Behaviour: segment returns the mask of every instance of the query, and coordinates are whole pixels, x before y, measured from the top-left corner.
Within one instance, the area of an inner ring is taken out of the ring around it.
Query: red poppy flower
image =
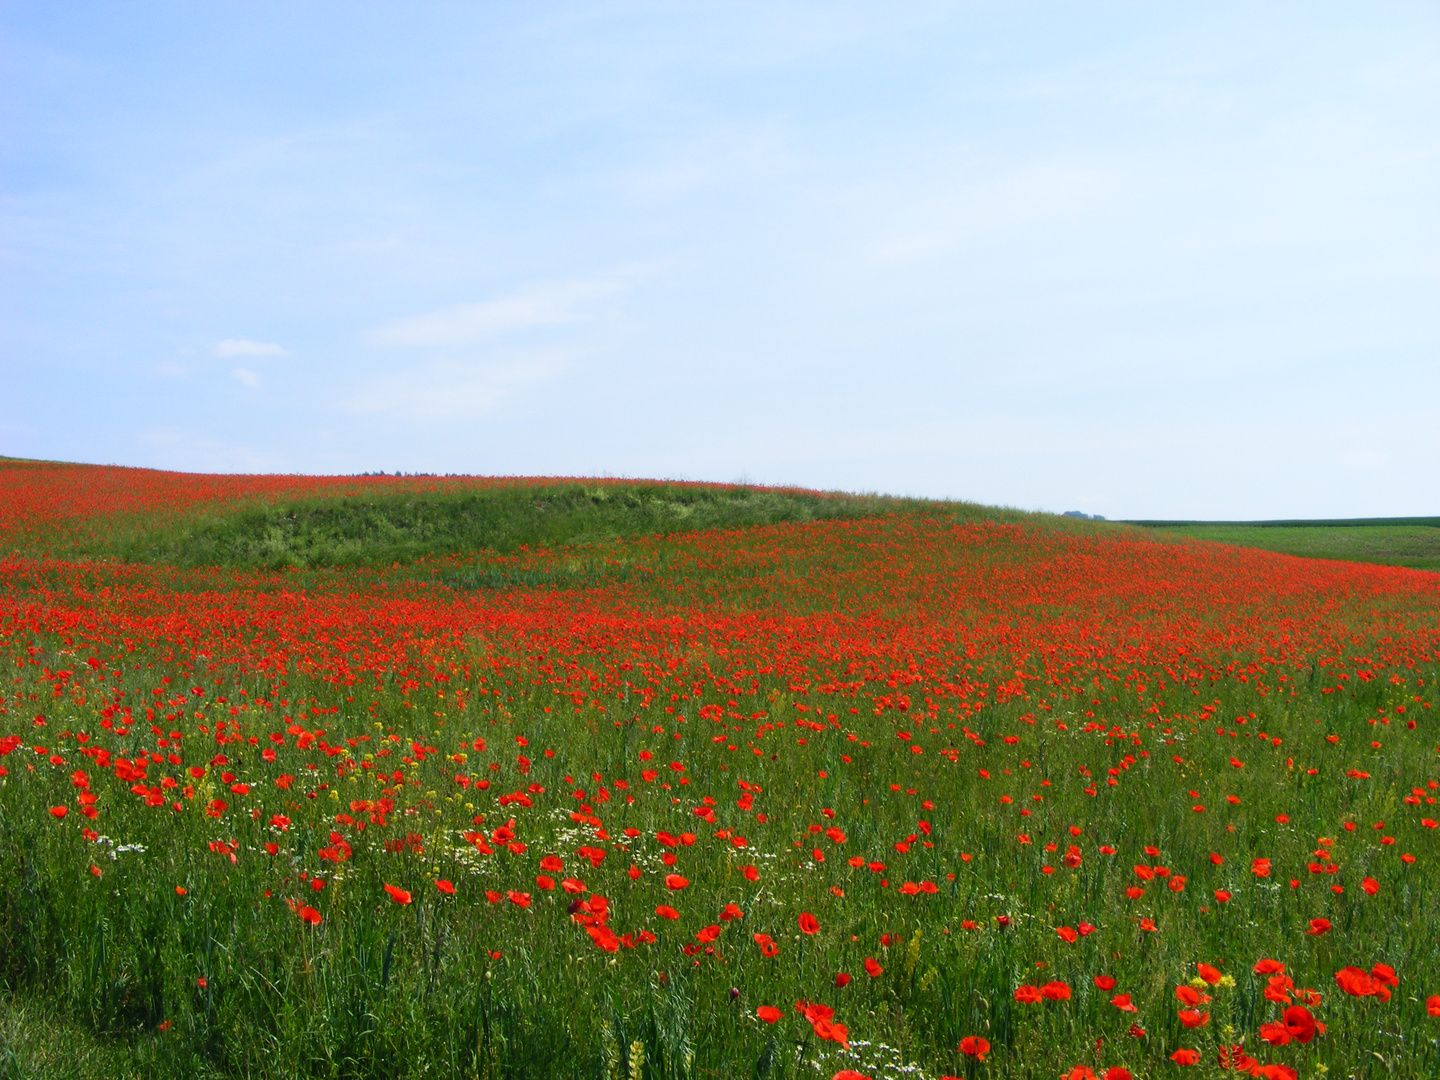
[[[1133,1080],[1132,1074],[1129,1070],[1122,1066],[1111,1066],[1104,1074],[1104,1080]]]
[[[1260,1038],[1273,1046],[1282,1046],[1287,1044],[1292,1040],[1292,1035],[1284,1024],[1276,1022],[1268,1022],[1260,1025],[1258,1032]]]
[[[982,1062],[992,1046],[984,1037],[971,1035],[962,1038],[958,1048],[959,1052]]]
[[[1190,1066],[1197,1065],[1200,1061],[1200,1055],[1197,1050],[1181,1048],[1170,1055],[1170,1059],[1179,1065]]]
[[[835,984],[837,988],[844,988],[852,981],[852,977],[848,973],[840,972],[835,975]]]
[[[880,964],[872,958],[867,957],[864,961],[864,966],[867,973],[871,978],[875,978],[881,975],[884,970]]]
[[[742,868],[742,873],[745,878],[752,882],[758,881],[759,875],[758,868],[753,865],[747,865]]]
[[[799,915],[798,922],[800,930],[807,935],[813,935],[818,933],[819,927],[818,921],[814,915],[808,912],[803,912]]]
[[[436,888],[442,893],[449,895],[454,895],[456,891],[455,885],[449,880],[441,879],[435,881]]]
[[[1221,972],[1216,968],[1211,965],[1203,963],[1197,963],[1197,974],[1211,986],[1217,985],[1223,977]]]
[[[1336,972],[1335,979],[1338,986],[1347,994],[1358,997],[1367,996],[1379,996],[1385,1001],[1389,1001],[1390,993],[1389,989],[1367,972],[1354,966],[1343,968]]]
[[[299,918],[306,923],[312,926],[318,926],[323,920],[321,914],[314,908],[308,905],[299,907],[296,913]]]
[[[1075,943],[1078,939],[1078,935],[1075,929],[1067,926],[1057,928],[1057,935],[1067,943]]]
[[[1307,1044],[1314,1038],[1317,1028],[1316,1021],[1308,1009],[1299,1005],[1292,1005],[1284,1011],[1282,1021],[1287,1031],[1294,1039],[1303,1044]]]
[[[1430,1016],[1440,1017],[1440,995],[1432,995],[1426,998],[1426,1005],[1427,1011]]]
[[[1189,1009],[1178,1011],[1177,1015],[1183,1025],[1187,1028],[1197,1028],[1207,1026],[1211,1016],[1207,1013],[1202,1013],[1197,1010]]]
[[[529,893],[509,890],[506,895],[509,900],[515,905],[522,908],[527,908],[531,902],[531,897]]]
[[[690,883],[687,879],[680,875],[672,873],[666,876],[665,881],[667,888],[676,891],[686,888]]]
[[[1388,965],[1381,963],[1376,963],[1371,970],[1371,975],[1380,982],[1388,986],[1398,988],[1398,976],[1394,969]]]
[[[1106,975],[1098,975],[1093,978],[1093,982],[1097,989],[1107,992],[1113,989],[1118,982],[1114,977]]]
[[[396,886],[388,884],[384,884],[384,889],[392,901],[398,904],[407,905],[412,902],[412,897],[411,893]]]
[[[1310,936],[1320,936],[1328,932],[1333,927],[1328,919],[1322,918],[1315,918],[1310,920],[1306,934]]]
[[[768,1024],[773,1024],[779,1021],[782,1017],[783,1013],[780,1009],[773,1006],[759,1006],[756,1011],[757,1017]]]
[[[1175,994],[1177,999],[1185,1004],[1192,1006],[1208,1003],[1212,1000],[1210,996],[1201,993],[1194,988],[1186,985],[1181,985],[1176,988]]]
[[[675,909],[667,905],[658,905],[655,910],[656,915],[666,919],[675,920],[679,918],[679,912]]]
[[[1255,964],[1253,971],[1258,974],[1283,974],[1285,971],[1285,965],[1273,959],[1262,959]]]
[[[1051,1000],[1069,1000],[1072,995],[1070,987],[1065,982],[1051,981],[1041,986],[1039,990],[1042,997]]]
[[[1131,1002],[1131,995],[1127,993],[1123,993],[1115,996],[1111,1000],[1111,1004],[1115,1006],[1119,1010],[1132,1013],[1137,1012],[1137,1007]]]
[[[1043,1000],[1039,988],[1031,985],[1022,985],[1015,990],[1014,995],[1014,1001],[1021,1003],[1037,1003]]]

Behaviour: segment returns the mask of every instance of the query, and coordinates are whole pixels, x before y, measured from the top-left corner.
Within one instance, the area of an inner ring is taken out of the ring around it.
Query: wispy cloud
[[[261,377],[256,373],[250,370],[243,368],[236,368],[231,371],[231,376],[243,385],[250,388],[256,388],[260,385]]]
[[[287,350],[278,344],[257,342],[245,339],[225,339],[218,343],[213,350],[213,355],[217,357],[256,356],[285,356],[289,355]]]
[[[488,414],[506,397],[527,386],[550,381],[560,376],[567,366],[567,358],[557,354],[544,354],[498,363],[472,363],[437,361],[406,372],[373,378],[365,382],[351,395],[337,403],[341,410],[358,415],[390,415],[409,420],[436,421],[456,420]]]
[[[612,281],[573,281],[541,285],[493,300],[458,305],[388,323],[369,332],[365,337],[366,343],[376,348],[419,348],[474,344],[506,333],[533,327],[577,322],[589,317],[584,305],[622,291],[621,283]]]

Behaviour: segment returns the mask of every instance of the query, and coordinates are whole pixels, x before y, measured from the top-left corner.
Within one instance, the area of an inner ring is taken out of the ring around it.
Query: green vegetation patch
[[[1139,521],[1130,523],[1174,534],[1303,557],[1329,559],[1440,571],[1440,518],[1339,520],[1254,522],[1191,522]]]
[[[127,560],[187,567],[208,566],[275,569],[408,563],[427,557],[477,551],[512,553],[520,549],[592,543],[632,536],[871,516],[897,510],[905,500],[778,489],[651,483],[630,484],[518,486],[452,491],[382,493],[256,505],[153,526],[108,539],[103,553]]]

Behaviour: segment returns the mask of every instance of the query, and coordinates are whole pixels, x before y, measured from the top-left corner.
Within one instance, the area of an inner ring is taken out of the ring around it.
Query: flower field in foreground
[[[146,477],[145,498],[117,504],[115,470],[0,466],[12,512],[0,522],[0,892],[0,982],[13,995],[42,999],[155,1076],[810,1077],[1147,1077],[1440,1076],[1440,719],[1440,576],[1418,571],[1311,561],[1042,517],[958,517],[943,505],[866,519],[634,538],[576,549],[472,556],[304,573],[171,568],[67,558],[67,537],[103,534],[113,521],[232,499],[352,491],[337,480]],[[597,570],[587,587],[467,588],[482,569],[542,582],[579,559]]]

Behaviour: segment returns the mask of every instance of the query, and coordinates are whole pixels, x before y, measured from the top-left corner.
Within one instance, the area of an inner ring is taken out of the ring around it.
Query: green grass
[[[1440,518],[1241,522],[1137,521],[1128,523],[1164,532],[1214,542],[1304,557],[1406,567],[1425,570],[1440,570]]]
[[[101,1039],[67,1016],[58,1002],[35,994],[17,998],[0,990],[0,1080],[86,1080],[103,1076],[107,1080],[138,1080],[155,1075],[154,1039],[143,1039],[133,1043]]]
[[[277,569],[407,563],[434,556],[479,551],[507,554],[525,548],[555,548],[654,533],[678,533],[784,523],[866,517],[919,505],[907,500],[779,489],[652,483],[595,485],[563,484],[502,486],[458,491],[397,492],[344,497],[322,497],[209,511],[157,524],[150,522],[119,528],[93,547],[92,553],[133,561],[186,567],[211,566]]]

